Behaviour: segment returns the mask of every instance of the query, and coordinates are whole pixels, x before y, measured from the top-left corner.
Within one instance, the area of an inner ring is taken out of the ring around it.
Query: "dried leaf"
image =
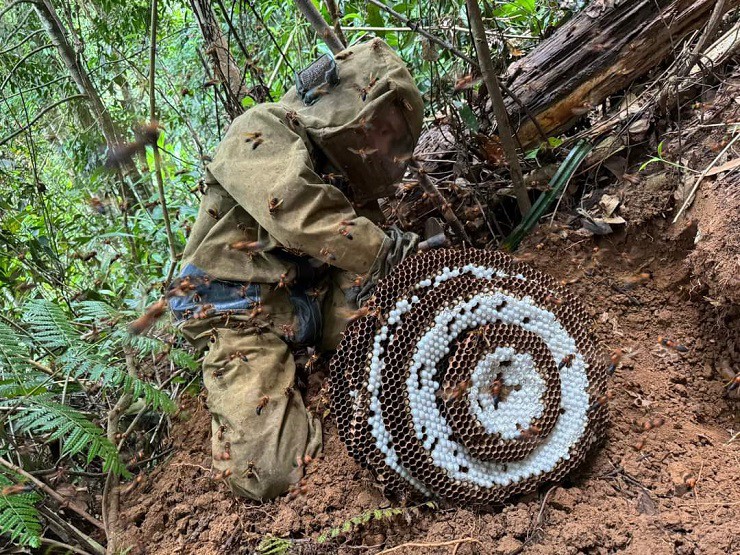
[[[728,171],[740,166],[740,158],[738,158],[725,163],[725,164],[715,167],[706,172],[705,176],[711,176]]]
[[[596,235],[607,235],[613,233],[611,226],[600,218],[594,218],[591,220],[584,218],[580,220],[582,228]]]
[[[599,201],[599,205],[601,208],[605,217],[610,217],[613,215],[620,203],[620,199],[615,195],[604,194]]]
[[[491,136],[479,135],[478,138],[483,153],[488,163],[494,166],[500,166],[504,165],[506,159],[504,149],[498,136]]]
[[[658,511],[656,503],[652,499],[645,491],[641,491],[638,496],[637,501],[637,507],[639,514],[646,514],[652,516],[657,515],[659,511]]]

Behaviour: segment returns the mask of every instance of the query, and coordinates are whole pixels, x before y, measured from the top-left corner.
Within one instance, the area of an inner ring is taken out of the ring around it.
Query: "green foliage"
[[[580,141],[570,152],[549,183],[549,190],[539,197],[523,220],[504,241],[502,248],[507,251],[513,252],[534,227],[545,212],[564,190],[581,163],[592,149],[592,145],[586,141]]]
[[[0,532],[8,536],[10,540],[20,545],[35,547],[39,547],[42,529],[35,504],[40,500],[40,496],[34,492],[23,492],[16,494],[0,494]],[[0,490],[14,485],[14,482],[0,473]]]
[[[268,536],[261,540],[257,548],[257,552],[261,555],[283,555],[288,553],[293,544],[293,543],[290,539],[280,538],[272,536]]]
[[[62,456],[71,456],[84,452],[86,456],[86,464],[89,465],[95,457],[101,457],[103,464],[103,471],[110,472],[126,477],[131,477],[125,466],[120,459],[116,447],[109,441],[100,427],[94,424],[79,411],[69,406],[53,401],[50,395],[27,397],[28,406],[19,411],[20,416],[14,420],[19,432],[27,432],[39,436],[45,436],[49,440],[63,440]],[[11,399],[0,402],[0,406],[13,407],[13,401]]]
[[[438,508],[436,503],[430,501],[414,507],[406,508],[393,507],[382,509],[376,509],[365,512],[346,521],[339,526],[332,528],[318,536],[317,543],[325,543],[342,535],[348,535],[356,529],[374,521],[377,522],[387,521],[404,514],[409,513],[416,513],[421,508],[428,508],[434,510]]]
[[[663,154],[664,141],[661,141],[657,147],[657,155],[651,157],[645,162],[640,166],[638,171],[643,171],[645,168],[654,163],[662,163],[676,168],[682,170],[687,171],[698,174],[702,173],[698,171],[681,164],[667,160]]]

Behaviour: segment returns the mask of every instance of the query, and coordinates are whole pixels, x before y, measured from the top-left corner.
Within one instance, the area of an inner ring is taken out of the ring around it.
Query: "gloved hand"
[[[349,304],[357,308],[361,307],[372,295],[379,280],[388,275],[394,267],[407,257],[417,252],[420,238],[417,234],[410,232],[403,232],[395,226],[385,231],[391,241],[386,241],[383,248],[384,252],[380,253],[370,270],[364,283],[360,286],[350,288],[347,292],[346,297]]]
[[[446,235],[443,232],[427,238],[423,241],[418,244],[418,251],[424,251],[442,247],[448,246],[449,241]]]

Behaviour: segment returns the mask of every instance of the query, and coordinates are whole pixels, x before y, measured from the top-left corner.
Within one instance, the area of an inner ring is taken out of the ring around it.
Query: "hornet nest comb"
[[[408,258],[378,285],[368,315],[349,324],[331,364],[330,386],[333,409],[341,436],[351,455],[391,490],[400,493],[419,492],[427,497],[478,504],[498,503],[514,495],[533,491],[543,482],[559,480],[580,463],[592,445],[604,434],[608,410],[600,401],[607,390],[607,364],[588,334],[590,320],[582,304],[555,280],[499,252],[469,249],[431,251]]]

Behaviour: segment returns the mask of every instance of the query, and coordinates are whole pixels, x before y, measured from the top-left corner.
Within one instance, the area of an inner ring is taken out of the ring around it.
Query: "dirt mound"
[[[612,383],[611,423],[607,442],[565,483],[545,489],[497,512],[481,514],[462,508],[417,508],[366,518],[368,524],[344,525],[351,519],[377,509],[400,506],[399,501],[386,499],[369,474],[348,457],[328,417],[325,455],[308,465],[306,481],[289,496],[261,506],[232,498],[223,483],[214,480],[210,471],[210,419],[200,399],[188,401],[187,419],[177,424],[172,434],[175,452],[171,460],[151,473],[143,484],[123,498],[128,543],[139,553],[249,553],[267,536],[293,538],[296,551],[318,553],[354,553],[363,545],[372,553],[408,542],[430,546],[401,548],[397,552],[459,553],[654,553],[731,553],[740,549],[736,531],[740,485],[737,481],[738,443],[729,440],[738,427],[737,400],[724,398],[723,372],[740,364],[740,321],[720,322],[714,308],[692,292],[692,281],[684,260],[693,238],[660,236],[632,234],[626,239],[611,235],[598,245],[575,234],[541,232],[530,240],[519,255],[568,284],[590,306],[598,338],[610,349],[623,348],[625,355]],[[666,337],[689,348],[685,354],[658,344],[658,337]],[[316,538],[343,524],[347,531],[320,545]],[[466,540],[433,548],[433,543]]]

